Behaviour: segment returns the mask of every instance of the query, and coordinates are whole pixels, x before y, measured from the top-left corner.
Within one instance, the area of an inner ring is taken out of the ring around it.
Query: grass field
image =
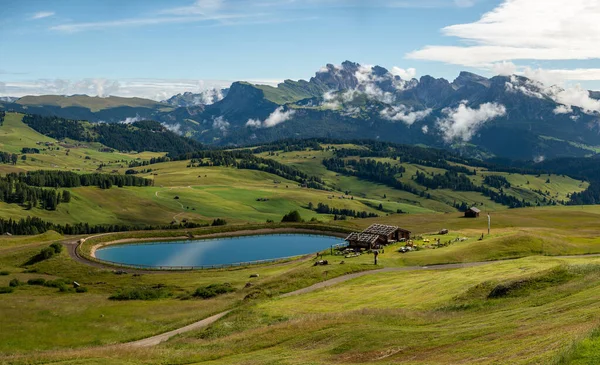
[[[15,364],[199,364],[348,364],[501,364],[596,364],[600,359],[600,257],[558,257],[569,255],[600,254],[600,206],[550,206],[509,210],[477,193],[430,189],[431,199],[326,170],[321,161],[333,155],[327,151],[278,152],[263,155],[321,177],[333,191],[302,188],[296,182],[263,172],[222,167],[189,167],[186,160],[151,165],[152,171],[136,175],[155,180],[153,187],[73,188],[71,203],[61,203],[56,211],[26,210],[17,205],[0,202],[0,217],[13,219],[33,215],[55,223],[126,224],[166,224],[186,220],[209,223],[217,217],[228,220],[227,227],[194,229],[194,236],[219,230],[251,229],[268,220],[279,222],[283,214],[297,209],[305,220],[317,219],[330,228],[333,216],[319,214],[307,208],[309,203],[376,213],[377,218],[336,221],[344,230],[360,230],[374,223],[393,224],[412,231],[418,251],[402,254],[397,251],[401,244],[387,246],[374,267],[372,253],[350,258],[323,252],[329,266],[313,266],[314,258],[233,269],[167,273],[118,274],[109,268],[90,267],[72,259],[66,250],[38,263],[26,263],[53,242],[78,239],[51,232],[29,237],[0,237],[0,287],[4,292],[14,278],[23,283],[0,295],[0,363]],[[0,150],[17,153],[24,147],[44,146],[45,150],[13,165],[0,165],[0,173],[44,168],[91,172],[105,163],[103,171],[124,173],[130,160],[163,155],[150,153],[130,154],[100,152],[100,144],[77,145],[71,141],[57,141],[44,137],[24,125],[17,114],[8,114],[0,132]],[[587,187],[587,183],[556,175],[524,175],[479,171],[470,179],[481,185],[486,174],[501,174],[512,184],[509,193],[532,202],[543,197],[560,200]],[[228,309],[233,311],[210,327],[182,334],[161,345],[147,349],[108,347],[175,329]],[[395,271],[373,273],[308,293],[283,298],[279,295],[349,273],[387,267]],[[487,236],[487,217],[467,219],[451,205],[455,200],[476,203],[491,213],[492,230]],[[192,296],[197,287],[229,283],[236,291],[205,300]],[[143,290],[161,293],[155,300],[110,300],[117,293]],[[414,184],[411,178],[417,171],[442,174],[444,170],[406,163],[402,182]],[[438,270],[420,270],[415,266],[483,262],[480,266]],[[147,237],[157,233],[147,231],[114,234],[97,240]],[[25,284],[29,279],[44,279],[57,285],[43,286]],[[193,231],[164,231],[167,236],[185,236]],[[77,294],[71,287],[74,280],[87,290]],[[436,234],[444,228],[451,232],[445,236]],[[444,248],[431,244],[440,238]]]
[[[274,154],[262,153],[262,157],[275,159],[283,163],[292,165],[307,173],[321,177],[332,186],[341,191],[348,191],[354,195],[371,198],[381,199],[385,196],[387,201],[405,204],[405,209],[399,208],[406,212],[413,213],[421,213],[427,210],[439,212],[451,212],[456,211],[452,204],[463,202],[482,207],[487,211],[495,211],[507,208],[493,201],[479,193],[455,191],[444,189],[427,190],[411,179],[418,172],[429,174],[443,174],[447,170],[414,164],[403,163],[387,158],[373,158],[378,161],[389,163],[393,165],[402,165],[406,171],[399,180],[419,190],[430,194],[432,199],[426,199],[417,195],[393,189],[382,185],[335,173],[326,169],[322,164],[323,159],[334,157],[334,152],[330,150],[315,151],[311,150],[286,152],[280,151]],[[525,175],[486,171],[485,169],[468,167],[470,169],[477,170],[478,174],[471,177],[473,182],[477,185],[483,185],[484,175],[500,175],[506,178],[511,184],[511,188],[505,189],[506,193],[534,204],[544,198],[560,201],[567,200],[568,194],[585,190],[590,184],[564,176],[554,175]],[[338,148],[357,148],[357,146],[348,145],[323,145]],[[533,190],[541,190],[546,195],[541,195]]]
[[[324,254],[332,265],[314,268],[311,260],[239,269],[133,275],[116,275],[111,270],[92,268],[71,260],[66,252],[42,262],[24,267],[23,263],[60,236],[51,232],[39,237],[9,237],[0,239],[0,270],[9,273],[0,277],[0,288],[16,277],[23,282],[33,278],[62,279],[79,282],[89,290],[85,293],[60,292],[55,288],[24,285],[7,294],[0,294],[1,326],[10,330],[0,332],[0,352],[7,363],[55,362],[68,364],[125,363],[137,364],[158,363],[280,363],[285,364],[326,363],[401,363],[414,364],[445,363],[531,363],[560,364],[564,363],[595,364],[599,342],[597,334],[600,287],[600,257],[557,258],[550,256],[600,252],[599,207],[557,207],[505,210],[493,214],[492,235],[478,241],[486,219],[460,219],[457,214],[425,214],[393,215],[380,220],[368,219],[342,222],[358,229],[375,221],[397,224],[413,231],[420,251],[403,254],[396,252],[397,246],[390,246],[380,255],[379,266],[387,268],[457,262],[490,261],[488,265],[451,270],[390,272],[368,275],[310,293],[284,298],[277,295],[349,272],[372,269],[372,254],[350,259]],[[229,308],[235,310],[211,327],[181,335],[157,347],[145,350],[105,348],[96,346],[133,340],[179,327]],[[121,289],[158,286],[170,291],[170,297],[147,301],[114,301],[107,298]],[[229,282],[236,292],[208,300],[187,299],[198,286]],[[442,248],[431,248],[422,240],[439,238],[445,241],[460,237],[468,239]],[[436,234],[440,227],[449,228],[450,234],[441,237]],[[492,299],[491,294],[496,287],[509,288]],[[250,273],[260,273],[259,278],[249,279]]]

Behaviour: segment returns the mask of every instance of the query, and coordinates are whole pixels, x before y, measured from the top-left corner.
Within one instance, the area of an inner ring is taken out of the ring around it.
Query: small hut
[[[466,218],[476,218],[480,216],[480,212],[481,212],[478,208],[472,207],[465,211],[464,216]]]
[[[391,243],[396,242],[403,238],[406,240],[410,240],[410,231],[394,226],[379,224],[373,224],[362,232],[367,234],[378,235],[378,243],[382,245],[386,245]]]
[[[374,249],[378,241],[379,236],[371,234],[354,232],[347,236],[345,240],[349,243],[349,248],[358,249],[365,249],[367,250]]]

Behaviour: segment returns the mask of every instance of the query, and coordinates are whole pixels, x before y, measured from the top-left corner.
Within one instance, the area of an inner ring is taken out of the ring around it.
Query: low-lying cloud
[[[431,114],[432,109],[427,109],[419,111],[415,111],[411,108],[409,108],[403,105],[397,106],[391,106],[384,109],[380,112],[380,116],[384,119],[391,121],[401,121],[405,123],[410,126],[416,122],[421,120],[425,118]]]
[[[454,140],[469,141],[482,125],[493,119],[506,115],[506,109],[504,105],[493,103],[488,103],[482,104],[477,108],[472,108],[467,106],[466,102],[462,102],[457,108],[446,108],[442,111],[447,117],[438,120],[438,127],[441,131],[446,142],[450,142]]]
[[[246,126],[251,127],[258,128],[262,127],[263,128],[268,128],[273,127],[286,121],[292,118],[296,111],[290,109],[286,111],[282,105],[281,107],[277,108],[274,112],[270,114],[268,118],[262,121],[255,119],[249,119],[246,124]]]
[[[213,124],[212,125],[213,129],[217,129],[224,133],[225,133],[229,130],[230,124],[223,116],[219,116],[213,120]]]

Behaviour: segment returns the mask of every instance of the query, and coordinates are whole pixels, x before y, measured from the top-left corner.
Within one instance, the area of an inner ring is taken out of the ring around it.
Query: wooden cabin
[[[387,245],[398,241],[403,238],[403,239],[408,240],[410,239],[410,231],[394,226],[378,224],[373,224],[363,231],[363,233],[370,234],[378,236],[378,244],[383,245]]]
[[[480,216],[480,212],[481,212],[478,208],[472,207],[465,211],[464,216],[466,218],[476,218]]]
[[[347,236],[345,240],[349,243],[349,248],[358,249],[365,249],[367,250],[374,249],[378,242],[379,236],[370,234],[354,232]]]

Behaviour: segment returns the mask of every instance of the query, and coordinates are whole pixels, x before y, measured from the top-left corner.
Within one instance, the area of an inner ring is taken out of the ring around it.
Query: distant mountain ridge
[[[286,80],[275,87],[235,81],[229,89],[179,94],[163,102],[113,99],[102,103],[94,99],[87,100],[88,104],[32,97],[19,99],[14,103],[3,102],[4,109],[94,121],[119,122],[127,118],[150,119],[175,126],[177,130],[204,143],[233,146],[269,142],[284,138],[313,138],[377,139],[400,143],[419,144],[451,149],[476,157],[506,157],[524,159],[541,159],[562,156],[582,156],[593,155],[600,150],[600,130],[599,125],[600,93],[577,89],[564,90],[556,86],[548,87],[522,76],[497,76],[490,78],[463,71],[452,81],[425,75],[419,78],[402,78],[397,70],[345,61],[340,65],[329,64],[322,68],[309,80]]]

